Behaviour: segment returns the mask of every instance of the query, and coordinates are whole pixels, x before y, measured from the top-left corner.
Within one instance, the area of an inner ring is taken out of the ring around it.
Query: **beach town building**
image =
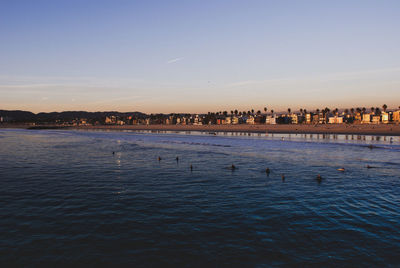
[[[364,124],[369,124],[371,121],[371,114],[367,113],[365,113],[362,115],[362,119],[361,123]]]
[[[354,122],[355,120],[355,123],[361,123],[362,121],[362,116],[360,112],[357,112],[355,115],[354,119],[355,118]]]
[[[264,123],[269,124],[276,124],[276,117],[273,115],[268,115],[266,118],[266,122]]]
[[[328,123],[331,124],[342,124],[343,122],[343,117],[339,116],[332,116],[327,120],[329,120]]]
[[[382,118],[378,115],[374,115],[373,117],[372,115],[372,123],[375,124],[379,124],[381,119]]]
[[[201,119],[200,118],[198,114],[196,114],[194,118],[193,125],[202,125]]]
[[[225,124],[231,124],[232,120],[231,121],[231,117],[226,117],[225,120]]]
[[[325,124],[326,122],[326,117],[321,111],[318,116],[318,123],[321,124]]]
[[[396,110],[398,111],[394,111],[392,115],[392,118],[393,122],[398,123],[400,123],[400,110]]]
[[[390,119],[390,114],[386,112],[382,112],[381,115],[381,119],[382,123],[387,124],[389,123]]]
[[[225,124],[225,119],[219,118],[218,118],[216,122],[218,126],[219,125]]]
[[[89,125],[87,119],[83,118],[78,121],[78,125],[84,126]]]
[[[115,124],[117,123],[117,119],[116,116],[109,116],[108,118],[108,115],[105,119],[105,124]]]
[[[255,121],[254,117],[250,115],[246,120],[246,122],[245,120],[246,124],[254,124],[255,122]]]
[[[293,113],[288,116],[292,119],[290,119],[291,124],[298,124],[298,115],[294,113]]]
[[[307,124],[311,124],[312,120],[312,114],[310,113],[306,113],[305,118],[305,123]]]
[[[233,116],[231,122],[231,124],[239,124],[239,118],[237,116]]]

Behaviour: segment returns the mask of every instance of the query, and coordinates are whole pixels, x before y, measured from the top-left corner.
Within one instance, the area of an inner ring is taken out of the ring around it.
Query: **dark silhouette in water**
[[[113,150],[112,154],[115,155],[115,152]]]
[[[270,169],[268,168],[266,168],[266,173],[268,177],[270,173]]]
[[[236,166],[233,164],[232,164],[230,169],[232,170],[232,171],[236,169]]]
[[[366,167],[367,169],[376,168],[376,167],[368,165]]]
[[[316,178],[319,184],[322,180],[322,178],[320,174],[318,174]]]
[[[158,160],[159,161],[161,161],[161,157],[159,155]]]
[[[176,159],[177,163],[179,161],[179,157],[177,155]]]
[[[282,181],[283,183],[285,180],[285,175],[283,174],[281,175]]]
[[[194,166],[190,165],[190,170],[193,171],[193,167]]]

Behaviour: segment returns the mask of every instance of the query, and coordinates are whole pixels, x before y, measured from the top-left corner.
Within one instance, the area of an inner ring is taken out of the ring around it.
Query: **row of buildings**
[[[215,125],[256,124],[341,124],[345,123],[350,124],[379,124],[400,123],[400,110],[395,111],[384,111],[377,113],[357,112],[353,113],[339,112],[328,113],[324,111],[322,112],[308,112],[272,114],[255,114],[237,115],[233,114],[229,115],[217,114],[175,114],[165,115],[161,114],[148,116],[144,118],[136,118],[129,116],[125,118],[121,118],[114,116],[106,117],[104,121],[105,125],[144,125],[155,124],[178,125]]]
[[[345,124],[400,124],[400,110],[390,111],[371,110],[371,112],[359,109],[350,111],[346,109],[342,113],[336,109],[332,112],[327,108],[321,111],[308,112],[304,110],[300,110],[300,112],[291,112],[289,108],[287,113],[261,113],[259,110],[255,115],[253,112],[233,113],[229,114],[224,112],[201,114],[154,114],[148,115],[140,113],[130,113],[114,115],[98,115],[90,117],[81,116],[77,114],[68,118],[62,116],[58,116],[52,120],[48,118],[39,120],[31,119],[27,121],[23,119],[17,120],[11,116],[4,115],[0,114],[0,123],[27,122],[32,123],[82,126],[89,125],[149,125],[154,124],[177,125],[225,125],[248,124]]]

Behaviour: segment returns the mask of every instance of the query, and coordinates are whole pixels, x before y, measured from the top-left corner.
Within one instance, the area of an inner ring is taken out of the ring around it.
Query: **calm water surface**
[[[0,129],[0,266],[93,266],[98,265],[144,267],[172,266],[179,267],[204,267],[325,266],[400,267],[400,144],[398,136],[392,139],[360,136],[284,135],[238,134],[178,133],[6,130]],[[316,179],[317,173],[324,177],[320,184]],[[228,169],[233,163],[238,168],[233,171]],[[267,167],[272,171],[268,177],[264,171]],[[344,173],[336,170],[342,167],[346,168]]]

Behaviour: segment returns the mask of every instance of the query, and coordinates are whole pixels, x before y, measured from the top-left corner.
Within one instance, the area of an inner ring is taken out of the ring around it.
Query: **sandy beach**
[[[196,131],[219,132],[241,132],[264,133],[289,133],[318,134],[333,134],[366,135],[399,136],[400,136],[400,124],[388,124],[372,125],[360,124],[348,125],[344,124],[310,125],[241,125],[124,125],[120,126],[116,125],[77,126],[46,125],[40,126],[35,126],[20,124],[2,124],[0,128],[19,128],[42,129],[61,129],[108,130],[136,130],[159,131]]]
[[[369,135],[400,136],[400,125],[389,124],[387,125],[360,125],[331,124],[327,125],[147,125],[139,125],[109,126],[86,126],[72,127],[75,129],[96,129],[119,130],[127,130],[172,131],[197,131],[220,132],[243,132],[266,133],[296,133],[319,134],[344,134]]]

